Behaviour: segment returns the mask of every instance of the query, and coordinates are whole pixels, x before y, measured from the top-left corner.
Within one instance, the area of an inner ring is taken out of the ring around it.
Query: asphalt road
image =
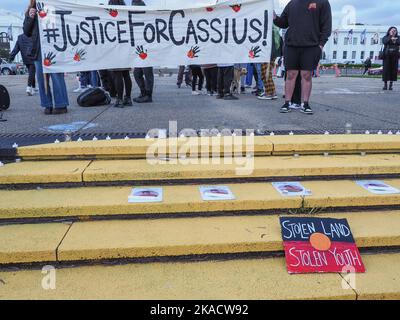
[[[216,128],[220,130],[224,128],[235,129],[254,129],[260,132],[268,131],[281,132],[295,131],[311,133],[329,131],[344,132],[346,123],[350,123],[354,131],[400,130],[400,88],[396,86],[394,92],[383,92],[381,79],[359,78],[337,78],[327,75],[314,80],[314,88],[311,102],[315,115],[305,115],[297,111],[286,114],[280,114],[279,109],[283,102],[282,97],[276,101],[260,101],[250,94],[241,95],[238,101],[225,101],[206,96],[192,96],[189,88],[178,89],[176,85],[176,75],[162,77],[156,76],[154,95],[154,103],[141,105],[137,104],[130,108],[116,109],[109,106],[89,108],[80,108],[76,102],[77,94],[72,92],[77,86],[75,75],[68,75],[67,80],[70,102],[69,113],[64,115],[44,115],[39,105],[39,96],[28,97],[25,93],[26,76],[0,76],[0,82],[9,89],[12,102],[11,108],[2,114],[7,121],[0,122],[0,148],[19,137],[22,144],[21,136],[28,140],[30,135],[43,136],[49,135],[54,140],[52,134],[60,133],[70,130],[75,132],[74,138],[80,135],[89,138],[91,134],[105,135],[113,133],[141,135],[155,128],[169,128],[169,121],[176,121],[178,129],[189,128],[197,130]],[[276,79],[279,96],[283,94],[283,79]],[[134,84],[134,95],[138,95],[138,88]]]

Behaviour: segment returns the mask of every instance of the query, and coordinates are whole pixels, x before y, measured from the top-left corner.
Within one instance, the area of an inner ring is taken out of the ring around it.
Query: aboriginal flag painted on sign
[[[346,219],[317,218],[295,217],[280,217],[282,236],[288,273],[309,273],[352,272],[363,273],[365,270],[359,251],[356,245],[349,225]]]

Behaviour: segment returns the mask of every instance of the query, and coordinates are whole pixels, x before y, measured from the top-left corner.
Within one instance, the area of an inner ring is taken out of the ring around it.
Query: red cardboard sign
[[[320,273],[349,272],[364,273],[365,269],[358,249],[353,238],[351,231],[346,219],[313,218],[293,217],[281,217],[280,220],[288,273]]]

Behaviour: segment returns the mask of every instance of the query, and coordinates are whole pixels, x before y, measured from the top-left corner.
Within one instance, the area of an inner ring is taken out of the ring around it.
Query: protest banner
[[[280,217],[281,228],[288,273],[319,273],[342,272],[345,270],[353,270],[353,272],[364,273],[365,269],[358,249],[353,238],[347,219],[316,218],[296,217]]]
[[[165,6],[117,6],[82,4],[72,0],[45,0],[37,3],[39,27],[40,32],[43,67],[45,73],[86,71],[95,70],[154,66],[173,67],[181,65],[221,63],[257,63],[269,61],[271,52],[273,0],[241,0],[209,1],[214,4],[206,7],[202,1],[200,4],[190,3],[180,10],[165,10]]]

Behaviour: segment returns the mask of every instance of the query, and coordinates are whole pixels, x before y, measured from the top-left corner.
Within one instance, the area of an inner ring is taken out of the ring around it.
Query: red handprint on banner
[[[200,52],[200,48],[197,46],[193,47],[190,47],[192,48],[188,51],[187,56],[192,59],[195,58],[199,57],[198,56],[197,54]]]
[[[48,52],[50,53],[45,54],[44,58],[43,63],[44,66],[49,67],[55,64],[56,62],[54,60],[56,56],[53,52]]]
[[[257,58],[259,57],[259,53],[262,51],[259,46],[255,46],[257,47],[252,47],[250,51],[249,52],[249,57],[252,59]]]
[[[148,55],[147,50],[144,50],[143,46],[137,46],[136,50],[136,54],[143,60],[147,59]]]

